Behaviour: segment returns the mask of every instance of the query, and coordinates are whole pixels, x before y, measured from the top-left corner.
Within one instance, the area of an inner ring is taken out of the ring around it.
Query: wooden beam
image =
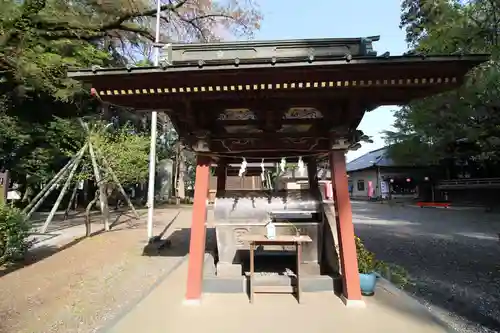
[[[219,132],[212,135],[212,140],[237,140],[254,139],[267,141],[269,144],[275,140],[280,140],[288,138],[297,139],[312,137],[317,138],[326,138],[330,136],[329,132],[318,127],[316,131],[312,130],[307,132],[292,132],[288,133],[284,132],[275,132],[271,133],[262,131],[258,133],[223,133]]]
[[[197,123],[197,118],[193,110],[191,102],[188,98],[184,98],[183,100],[184,108],[184,117],[185,121],[189,124],[190,128],[195,129],[199,127]]]
[[[312,125],[324,123],[326,118],[317,118],[289,119],[282,119],[283,113],[282,111],[273,110],[269,111],[263,112],[264,119],[246,120],[222,120],[216,121],[216,127],[234,126],[247,125],[258,126],[262,128],[266,128],[268,126],[267,122],[273,122],[279,130],[281,124],[298,125],[303,125],[312,124]]]
[[[138,111],[142,110],[149,111],[153,109],[164,108],[167,104],[171,109],[173,104],[177,104],[187,98],[193,103],[213,103],[223,108],[240,108],[250,106],[254,103],[263,104],[263,99],[282,100],[289,101],[284,105],[307,106],[322,108],[316,100],[327,100],[333,103],[340,100],[351,99],[356,99],[372,105],[397,105],[404,104],[412,100],[455,88],[456,84],[448,85],[408,86],[384,87],[363,87],[320,89],[302,89],[275,90],[251,92],[224,92],[190,93],[138,95],[107,95],[100,97],[105,101],[115,104],[134,108]],[[175,108],[173,112],[184,112],[184,110]],[[249,100],[255,100],[251,104]]]
[[[213,109],[221,112],[226,109],[233,109],[246,108],[256,111],[257,113],[266,112],[270,110],[281,112],[293,107],[313,107],[319,110],[324,109],[325,105],[330,101],[327,95],[320,98],[313,100],[301,97],[300,94],[294,95],[289,93],[286,97],[280,97],[279,95],[275,97],[272,95],[264,99],[255,98],[255,94],[239,94],[239,98],[235,101],[233,99],[225,101],[217,100],[210,100],[201,102],[199,101],[193,103],[193,108],[198,109]]]
[[[264,137],[259,137],[255,136],[253,137],[241,138],[211,139],[211,151],[215,152],[235,152],[252,151],[273,152],[286,151],[307,152],[311,153],[321,151],[327,151],[330,146],[330,141],[328,137],[318,137],[314,136],[308,137],[293,137],[289,136],[283,137],[272,136]]]
[[[282,118],[285,111],[285,109],[274,106],[274,107],[267,108],[265,111],[261,111],[261,116],[263,113],[264,122],[263,126],[264,132],[269,133],[275,133],[281,129],[282,125]]]

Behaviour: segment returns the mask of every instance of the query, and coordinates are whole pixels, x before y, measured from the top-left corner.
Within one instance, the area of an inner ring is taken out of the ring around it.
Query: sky
[[[255,36],[256,40],[279,39],[287,39],[365,37],[377,35],[381,36],[380,41],[374,43],[374,49],[380,54],[388,51],[393,55],[400,55],[406,51],[406,44],[404,40],[404,32],[399,28],[400,10],[400,0],[369,1],[365,0],[310,0],[305,2],[285,0],[264,0],[259,2],[263,15],[262,27]],[[385,106],[366,113],[358,128],[373,139],[373,144],[363,143],[359,150],[347,152],[347,162],[368,152],[384,146],[384,140],[380,132],[390,129],[394,121],[393,112],[397,106]]]

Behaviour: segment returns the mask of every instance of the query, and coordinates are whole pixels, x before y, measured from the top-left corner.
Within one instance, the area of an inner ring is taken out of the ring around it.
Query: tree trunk
[[[85,221],[86,233],[86,237],[89,237],[91,233],[91,228],[90,211],[91,209],[97,201],[99,197],[99,190],[96,190],[95,194],[94,199],[89,202],[86,208],[85,213]]]

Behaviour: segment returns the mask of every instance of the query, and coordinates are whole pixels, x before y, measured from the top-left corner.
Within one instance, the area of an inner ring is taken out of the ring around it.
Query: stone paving
[[[177,332],[202,331],[207,333],[216,332],[254,332],[259,330],[266,332],[300,332],[305,331],[322,333],[336,328],[344,332],[363,332],[368,330],[379,332],[450,332],[449,327],[413,299],[392,287],[382,280],[379,284],[375,297],[365,299],[367,309],[348,309],[343,305],[338,297],[330,293],[304,293],[304,303],[299,305],[291,295],[257,295],[255,303],[250,305],[246,295],[232,294],[205,294],[200,306],[188,306],[183,304],[187,271],[187,260],[144,299],[129,311],[106,327],[102,332],[123,333],[143,331],[152,333],[168,331],[173,333]],[[380,207],[364,206],[354,204],[355,220],[359,226],[361,222],[378,224],[382,230],[393,228],[395,224],[406,224]],[[391,241],[390,235],[379,242]],[[385,219],[375,214],[386,214]],[[429,212],[429,218],[435,213]]]
[[[173,333],[196,332],[213,333],[238,332],[242,333],[267,332],[311,333],[338,332],[355,333],[359,332],[410,333],[442,333],[449,332],[447,327],[438,321],[426,310],[416,306],[402,295],[394,294],[390,289],[378,288],[375,297],[365,298],[366,308],[347,308],[334,293],[304,293],[302,303],[298,304],[292,295],[257,294],[253,304],[249,304],[247,294],[205,294],[200,305],[183,305],[187,272],[187,261],[130,311],[107,328],[102,333],[168,332]]]
[[[407,289],[460,332],[500,332],[500,326],[500,215],[475,211],[390,206],[377,203],[353,202],[353,218],[357,235],[363,239],[367,248],[376,253],[378,258],[404,267],[410,274],[415,284]]]

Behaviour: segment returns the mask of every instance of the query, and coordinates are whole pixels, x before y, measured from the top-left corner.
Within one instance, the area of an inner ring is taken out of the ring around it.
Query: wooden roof
[[[438,56],[376,56],[371,43],[379,37],[364,38],[221,43],[213,44],[182,44],[165,46],[159,67],[90,69],[69,71],[69,76],[89,83],[103,101],[142,110],[166,110],[180,135],[188,145],[195,145],[200,138],[209,138],[209,148],[212,152],[260,157],[269,155],[275,157],[322,152],[330,149],[332,136],[352,138],[353,131],[358,125],[364,113],[381,105],[396,105],[455,88],[462,83],[465,75],[471,68],[487,60],[488,55]]]

